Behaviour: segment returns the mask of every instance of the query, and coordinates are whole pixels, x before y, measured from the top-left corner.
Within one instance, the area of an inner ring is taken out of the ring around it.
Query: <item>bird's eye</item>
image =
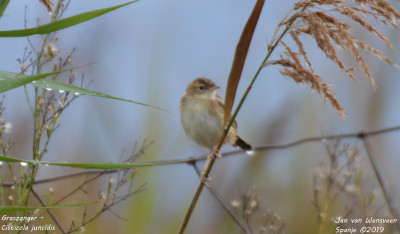
[[[199,86],[199,89],[203,91],[204,89],[205,91],[205,87],[203,86]]]

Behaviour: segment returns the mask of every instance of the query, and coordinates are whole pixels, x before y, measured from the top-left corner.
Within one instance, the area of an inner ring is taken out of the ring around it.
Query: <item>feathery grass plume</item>
[[[53,12],[51,6],[53,6],[53,3],[49,0],[39,0],[47,9],[49,13],[52,13]]]
[[[296,3],[289,13],[280,23],[274,37],[274,42],[282,38],[275,38],[278,32],[283,28],[289,32],[298,49],[298,53],[281,41],[285,49],[284,53],[279,60],[269,62],[264,65],[278,65],[282,66],[281,73],[285,76],[293,78],[296,82],[309,84],[311,88],[327,99],[343,118],[345,112],[343,108],[335,97],[329,85],[323,82],[320,77],[316,75],[302,43],[303,36],[311,36],[314,40],[317,46],[325,55],[328,59],[332,61],[348,76],[352,79],[357,80],[353,73],[356,68],[352,67],[347,67],[337,54],[337,49],[342,49],[348,52],[354,58],[366,77],[370,79],[372,86],[376,87],[375,81],[371,74],[368,66],[361,54],[361,49],[374,55],[382,59],[391,66],[397,66],[380,51],[367,44],[367,43],[355,37],[352,33],[350,23],[355,23],[359,25],[368,32],[377,36],[377,38],[384,42],[387,47],[392,47],[390,40],[375,28],[371,24],[366,18],[370,18],[375,21],[400,29],[397,23],[400,19],[400,12],[395,9],[392,5],[384,0],[355,0],[351,1],[339,0],[304,0]],[[301,64],[305,63],[306,67]],[[302,60],[298,57],[301,56]]]
[[[319,76],[315,74],[311,67],[310,70],[304,67],[300,61],[298,54],[293,52],[282,40],[281,43],[286,48],[285,55],[286,57],[281,56],[280,60],[270,62],[270,64],[279,64],[284,68],[280,70],[282,75],[290,77],[300,84],[304,83],[309,84],[311,88],[323,96],[330,101],[332,105],[338,112],[342,117],[346,114],[343,108],[335,97],[335,96],[329,85],[323,82]]]

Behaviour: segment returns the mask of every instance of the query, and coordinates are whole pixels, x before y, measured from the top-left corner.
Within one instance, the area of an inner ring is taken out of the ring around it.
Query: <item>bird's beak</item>
[[[214,86],[210,88],[211,91],[216,90],[220,88],[219,86]]]

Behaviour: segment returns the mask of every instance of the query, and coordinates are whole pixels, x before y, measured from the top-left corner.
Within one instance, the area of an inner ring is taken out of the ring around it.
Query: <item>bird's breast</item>
[[[189,98],[182,102],[181,111],[181,121],[184,129],[187,135],[198,144],[204,147],[211,148],[218,143],[218,140],[222,133],[223,129],[221,121],[219,117],[215,111],[210,111],[209,108],[213,108],[209,100],[205,100],[193,98]]]

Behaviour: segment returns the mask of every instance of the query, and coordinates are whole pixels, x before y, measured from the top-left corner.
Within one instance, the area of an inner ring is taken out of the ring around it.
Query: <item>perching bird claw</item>
[[[222,155],[219,151],[216,146],[214,146],[211,152],[212,153],[214,157],[221,159],[222,159],[223,156]]]
[[[212,186],[208,183],[212,180],[211,177],[206,177],[202,175],[200,178],[201,182],[208,187],[210,187]]]

